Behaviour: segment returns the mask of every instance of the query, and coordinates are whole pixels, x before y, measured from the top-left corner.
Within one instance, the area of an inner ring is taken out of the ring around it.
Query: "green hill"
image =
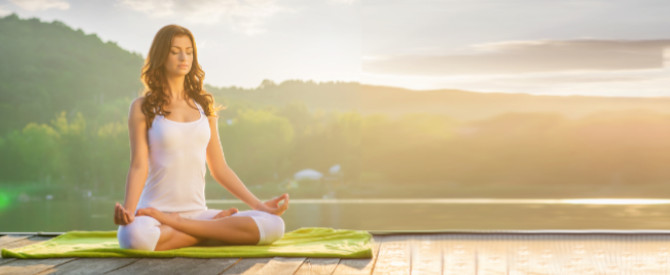
[[[113,42],[103,42],[96,34],[85,34],[81,29],[74,30],[60,21],[43,22],[35,18],[22,20],[15,13],[0,19],[0,37],[4,37],[2,46],[5,59],[0,66],[0,134],[22,127],[30,122],[46,123],[60,112],[65,111],[71,116],[80,111],[90,122],[100,125],[126,118],[129,102],[143,89],[139,79],[143,59],[141,55],[123,49]],[[217,87],[206,85],[206,89],[214,94],[218,101],[226,105],[245,104],[251,107],[272,106],[280,107],[296,101],[302,102],[311,110],[354,110],[363,114],[382,113],[392,116],[397,116],[408,113],[429,113],[445,115],[460,120],[481,119],[509,112],[557,112],[570,117],[581,116],[604,110],[645,109],[667,113],[670,98],[628,98],[537,96],[524,94],[482,93],[454,90],[413,91],[401,88],[365,85],[353,82],[333,82],[317,83],[312,81],[290,80],[278,84],[266,79],[257,88]]]
[[[35,19],[20,19],[15,13],[0,19],[0,35],[3,39],[2,47],[4,60],[0,65],[0,114],[3,118],[0,122],[0,128],[3,133],[10,129],[20,128],[29,122],[47,122],[59,111],[80,111],[87,116],[94,115],[94,121],[117,120],[109,115],[102,106],[112,104],[116,100],[135,95],[142,87],[138,77],[144,60],[140,55],[131,53],[121,48],[113,42],[103,43],[97,35],[84,33],[81,29],[75,31],[60,21],[48,23]],[[124,108],[126,113],[128,103],[124,102]]]
[[[364,85],[353,82],[333,82],[317,83],[310,81],[288,80],[276,85],[267,80],[268,85],[262,85],[256,89],[222,88],[208,86],[208,90],[220,98],[235,102],[244,102],[253,107],[268,106],[283,106],[293,101],[303,101],[310,110],[320,109],[327,110],[354,110],[364,114],[382,113],[394,117],[412,113],[427,113],[445,115],[458,120],[479,120],[511,112],[519,113],[555,112],[571,118],[576,118],[603,111],[642,109],[666,113],[670,112],[670,97],[653,98],[631,97],[562,96],[554,96],[505,93],[485,93],[446,89],[426,91],[417,91],[395,87]]]

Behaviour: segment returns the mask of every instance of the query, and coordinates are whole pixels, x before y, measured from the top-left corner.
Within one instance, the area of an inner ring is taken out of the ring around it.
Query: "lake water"
[[[647,199],[487,199],[338,199],[291,199],[290,207],[283,216],[288,231],[303,227],[321,226],[348,229],[377,230],[495,230],[530,229],[670,229],[670,220],[667,215],[670,211],[670,200]],[[112,216],[115,201],[102,199],[64,200],[43,200],[15,201],[0,210],[0,232],[60,232],[72,230],[116,230]],[[238,207],[241,211],[249,208],[235,200],[209,200],[208,207],[215,209]]]

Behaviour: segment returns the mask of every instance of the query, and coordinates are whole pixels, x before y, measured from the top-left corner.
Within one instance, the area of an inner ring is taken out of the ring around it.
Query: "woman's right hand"
[[[134,218],[135,215],[127,210],[121,205],[117,202],[115,206],[114,221],[115,225],[126,225],[133,222]]]
[[[257,206],[253,209],[264,211],[268,213],[273,214],[279,216],[285,212],[288,207],[289,203],[289,194],[285,193],[281,195],[265,202],[259,202]],[[283,200],[285,202],[280,205],[279,202]]]

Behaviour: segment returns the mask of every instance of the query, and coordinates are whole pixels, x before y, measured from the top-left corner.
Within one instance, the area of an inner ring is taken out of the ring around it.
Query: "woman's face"
[[[193,49],[191,41],[188,36],[183,35],[173,37],[169,54],[167,60],[165,64],[166,73],[169,75],[178,76],[184,76],[190,72],[193,60]]]

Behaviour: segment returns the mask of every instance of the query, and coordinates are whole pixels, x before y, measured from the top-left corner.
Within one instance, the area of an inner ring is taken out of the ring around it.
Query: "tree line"
[[[488,185],[527,185],[539,186],[593,184],[608,185],[635,185],[668,183],[670,173],[665,164],[670,163],[670,115],[641,110],[602,112],[576,119],[569,119],[554,113],[509,113],[481,120],[459,121],[446,116],[430,114],[408,114],[395,119],[382,114],[362,115],[354,111],[309,111],[304,103],[294,102],[281,107],[251,108],[241,104],[234,104],[220,113],[219,131],[226,160],[243,181],[263,194],[289,190],[299,197],[322,197],[321,189],[309,189],[309,184],[320,185],[324,182],[301,183],[303,188],[292,188],[293,174],[307,167],[327,174],[330,167],[338,163],[341,167],[341,174],[337,181],[330,183],[339,196],[359,196],[366,192],[380,197],[390,192],[422,194],[416,186],[431,185],[430,195],[440,196],[441,187],[454,183],[465,186]],[[61,112],[48,123],[29,123],[0,137],[0,185],[5,188],[25,184],[72,193],[92,191],[95,196],[123,196],[130,157],[128,133],[125,115],[112,122],[94,123],[80,113],[72,114]],[[225,191],[208,175],[208,194],[216,198],[225,196]]]

